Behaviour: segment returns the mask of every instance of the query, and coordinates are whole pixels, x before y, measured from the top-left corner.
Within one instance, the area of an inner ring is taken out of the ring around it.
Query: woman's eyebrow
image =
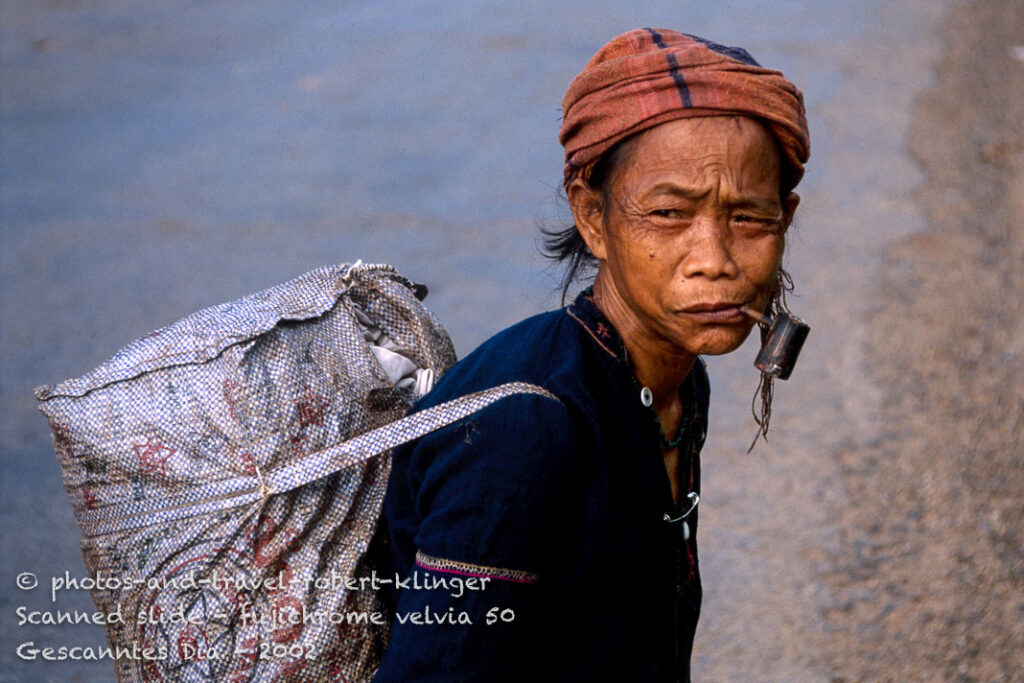
[[[643,194],[650,196],[665,194],[689,200],[696,201],[706,198],[711,192],[711,188],[697,188],[689,187],[672,182],[661,182],[652,186]],[[724,203],[733,208],[743,208],[771,213],[781,213],[782,207],[778,200],[772,197],[753,195],[742,195],[734,197],[726,196]]]
[[[778,200],[773,198],[750,196],[743,196],[724,202],[733,208],[747,209],[759,211],[772,214],[781,214],[782,210],[782,206]]]
[[[649,188],[644,194],[648,195],[663,194],[667,194],[691,200],[699,200],[705,198],[711,192],[711,188],[703,188],[701,189],[689,187],[670,182],[662,182],[656,184]]]

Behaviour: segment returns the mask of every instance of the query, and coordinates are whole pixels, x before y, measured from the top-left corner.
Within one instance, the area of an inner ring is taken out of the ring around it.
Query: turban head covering
[[[565,183],[579,175],[588,181],[594,165],[613,145],[629,136],[665,122],[683,118],[731,115],[753,117],[764,122],[776,139],[790,169],[791,187],[798,183],[811,150],[802,93],[778,71],[763,68],[742,48],[722,46],[704,39],[664,29],[637,29],[616,37],[601,48],[569,86],[562,103],[563,119],[559,139],[565,149]]]

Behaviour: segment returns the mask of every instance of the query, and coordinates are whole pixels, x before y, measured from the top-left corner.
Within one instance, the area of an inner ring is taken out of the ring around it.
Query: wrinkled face
[[[739,347],[755,323],[737,310],[745,304],[764,311],[777,277],[784,246],[784,235],[799,197],[780,198],[780,160],[775,144],[761,123],[744,117],[709,117],[673,121],[649,129],[627,143],[623,160],[614,168],[600,201],[596,199],[590,212],[592,231],[577,225],[600,264],[599,280],[633,319],[630,332],[693,354],[722,354]]]

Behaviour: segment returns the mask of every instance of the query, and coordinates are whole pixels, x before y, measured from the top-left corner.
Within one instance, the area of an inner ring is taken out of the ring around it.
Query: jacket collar
[[[589,286],[577,295],[573,303],[567,307],[567,313],[583,327],[604,351],[628,367],[630,363],[625,345],[620,335],[613,325],[599,309],[594,298],[593,286]]]
[[[567,314],[579,323],[605,352],[632,370],[632,365],[625,345],[620,335],[614,326],[605,316],[597,306],[591,285],[579,293],[573,303],[566,308]],[[693,367],[701,373],[705,373],[705,362],[699,355]],[[691,372],[687,379],[691,378],[695,373]]]

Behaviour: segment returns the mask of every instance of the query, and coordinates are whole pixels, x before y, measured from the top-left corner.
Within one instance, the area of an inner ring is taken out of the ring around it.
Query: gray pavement
[[[0,302],[0,507],[0,679],[14,681],[103,681],[111,679],[110,663],[24,662],[14,655],[17,644],[100,645],[100,627],[16,626],[15,607],[45,608],[45,595],[15,589],[15,575],[28,570],[42,577],[85,573],[45,422],[34,409],[32,387],[85,373],[129,341],[190,312],[274,284],[321,264],[356,260],[388,262],[432,288],[428,303],[449,328],[461,356],[502,327],[557,304],[556,278],[537,251],[537,223],[563,223],[567,216],[557,199],[562,160],[557,138],[560,99],[569,80],[606,39],[636,26],[668,26],[746,48],[765,65],[781,69],[806,92],[813,150],[788,260],[800,294],[791,305],[815,327],[795,378],[778,386],[772,441],[749,456],[743,454],[754,430],[747,408],[756,384],[752,345],[711,363],[714,417],[707,451],[701,539],[706,601],[694,655],[697,680],[829,680],[826,611],[832,598],[816,578],[826,549],[838,542],[828,511],[847,505],[833,453],[869,437],[879,397],[863,383],[863,317],[885,245],[925,225],[908,195],[921,178],[905,152],[906,129],[912,96],[928,85],[946,2],[743,1],[720,3],[473,2],[273,3],[17,0],[0,9]],[[57,598],[62,609],[92,609],[82,592]]]

